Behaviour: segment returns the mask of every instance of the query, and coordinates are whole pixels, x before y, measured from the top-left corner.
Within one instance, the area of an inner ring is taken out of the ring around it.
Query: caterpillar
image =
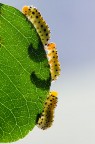
[[[51,127],[52,123],[53,123],[54,113],[55,108],[57,104],[58,99],[57,94],[58,96],[57,92],[53,91],[49,93],[49,95],[46,100],[44,105],[44,109],[41,115],[38,120],[37,125],[38,127],[44,130],[50,127]]]
[[[24,6],[22,9],[23,14],[25,14],[28,19],[34,24],[34,26],[36,29],[40,37],[43,44],[44,45],[48,46],[47,47],[48,54],[47,56],[49,60],[50,68],[51,73],[52,81],[57,79],[57,78],[60,74],[60,64],[58,59],[57,48],[56,50],[56,45],[53,43],[48,44],[48,40],[50,39],[50,30],[48,26],[38,10],[36,9],[38,8],[36,8],[32,6],[33,7],[29,6],[31,7],[27,6]]]
[[[41,15],[41,14],[38,10],[38,9],[32,6],[28,7],[30,6],[24,6],[22,9],[23,14],[26,15],[27,18],[32,22],[38,33],[40,37],[43,44],[43,45],[47,45],[48,41],[50,38],[50,30],[48,26],[45,21]]]
[[[57,54],[56,44],[55,43],[51,43],[47,45],[46,48],[48,54],[47,55],[47,56],[49,60],[50,67],[51,75],[52,80],[56,80],[57,78],[60,74],[60,64],[58,58],[58,52]]]

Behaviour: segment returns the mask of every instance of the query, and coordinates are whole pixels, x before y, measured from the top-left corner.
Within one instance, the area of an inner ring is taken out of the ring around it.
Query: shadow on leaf
[[[46,90],[47,89],[48,90],[50,86],[51,82],[51,76],[46,80],[42,80],[36,76],[35,72],[32,72],[32,73],[30,77],[31,81],[37,88],[42,88],[40,89]]]
[[[45,60],[46,56],[45,50],[44,52],[42,49],[43,47],[40,45],[39,44],[38,49],[33,48],[33,45],[31,43],[28,48],[28,54],[31,59],[36,62],[41,62]]]

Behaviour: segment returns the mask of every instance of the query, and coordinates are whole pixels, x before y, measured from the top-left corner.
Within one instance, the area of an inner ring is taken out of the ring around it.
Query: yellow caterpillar
[[[38,120],[37,125],[38,127],[44,130],[50,127],[51,127],[52,123],[53,123],[54,113],[55,108],[58,100],[57,95],[58,95],[57,92],[53,91],[51,92],[50,92],[48,97],[47,98],[45,103],[43,112],[42,113]]]
[[[57,49],[56,48],[56,44],[55,43],[51,43],[47,45],[46,49],[48,53],[47,56],[49,60],[50,68],[52,80],[56,80],[57,78],[60,74],[60,64],[58,58]]]
[[[32,22],[38,33],[40,37],[43,44],[43,45],[47,45],[48,41],[50,38],[50,30],[48,26],[43,18],[37,8],[36,8],[32,6],[33,7],[29,6],[31,7],[27,6],[24,6],[22,9],[23,14],[25,14],[28,19]]]

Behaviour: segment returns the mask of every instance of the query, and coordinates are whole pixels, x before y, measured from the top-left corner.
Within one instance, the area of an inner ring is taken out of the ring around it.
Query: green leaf
[[[51,82],[50,69],[47,58],[46,57],[46,53],[42,44],[39,36],[36,31],[34,27],[20,11],[10,6],[2,4],[0,4],[0,142],[12,142],[24,137],[27,133],[32,130],[36,123],[38,115],[42,112],[44,103],[49,92]]]

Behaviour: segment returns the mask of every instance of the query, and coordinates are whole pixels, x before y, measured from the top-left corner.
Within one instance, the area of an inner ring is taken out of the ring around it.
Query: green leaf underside
[[[49,91],[51,82],[50,69],[44,48],[38,35],[34,27],[20,11],[10,6],[4,5],[5,4],[0,4],[0,142],[12,142],[24,137],[28,132],[32,130],[36,123],[37,118],[38,114],[42,112],[44,103],[45,100]]]

